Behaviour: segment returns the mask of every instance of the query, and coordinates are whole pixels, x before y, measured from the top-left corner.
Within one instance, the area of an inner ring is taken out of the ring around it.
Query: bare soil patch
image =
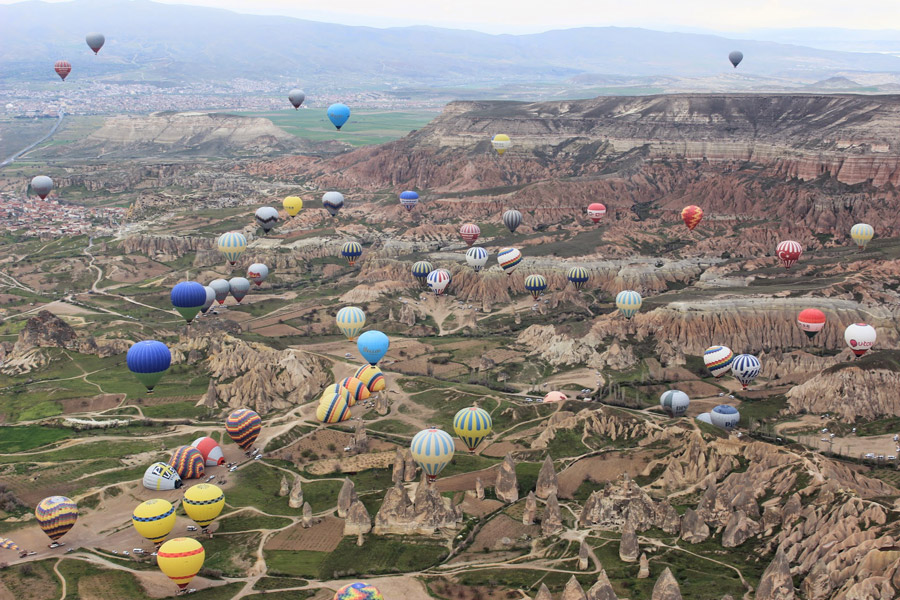
[[[307,551],[333,552],[337,547],[343,536],[344,520],[334,517],[325,517],[322,521],[309,528],[304,528],[298,523],[278,533],[267,542],[265,548],[269,550]]]
[[[501,507],[503,503],[497,500],[488,499],[480,500],[475,497],[474,494],[467,493],[460,505],[460,506],[465,513],[479,517],[486,515]]]
[[[482,482],[486,487],[493,486],[500,465],[495,465],[486,469],[440,478],[434,484],[436,489],[440,492],[474,490],[476,480],[480,477]]]
[[[646,466],[652,457],[648,452],[623,455],[616,453],[608,453],[598,456],[589,457],[577,462],[558,475],[559,489],[559,496],[565,498],[571,498],[581,484],[587,479],[597,483],[601,483],[618,480],[626,470],[632,478],[640,473]]]
[[[90,398],[75,398],[59,400],[58,402],[62,405],[63,413],[67,414],[83,412],[101,412],[118,406],[122,398],[121,394],[100,394]]]

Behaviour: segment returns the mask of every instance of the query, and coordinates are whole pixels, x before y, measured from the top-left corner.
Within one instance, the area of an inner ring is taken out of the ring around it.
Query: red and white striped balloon
[[[803,247],[799,242],[788,240],[779,243],[776,249],[777,256],[782,262],[785,268],[789,268],[799,260],[803,252]]]

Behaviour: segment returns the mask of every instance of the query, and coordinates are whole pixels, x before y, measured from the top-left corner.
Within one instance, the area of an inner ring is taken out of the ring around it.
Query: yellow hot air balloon
[[[874,236],[874,228],[870,225],[863,223],[858,223],[852,227],[850,233],[851,237],[860,249],[865,249],[869,242]]]
[[[142,503],[135,508],[132,518],[132,522],[135,529],[141,536],[157,544],[161,544],[173,529],[176,519],[175,509],[171,503],[162,499],[152,499]]]
[[[482,408],[472,406],[464,408],[457,412],[453,421],[454,430],[458,437],[464,442],[472,453],[480,442],[488,436],[492,430],[492,420],[490,414]]]
[[[164,543],[158,550],[157,563],[161,571],[176,583],[180,589],[184,589],[196,575],[202,567],[205,559],[205,551],[202,545],[197,540],[189,538],[175,538]]]
[[[301,198],[296,196],[287,196],[283,201],[283,207],[287,212],[290,217],[294,217],[299,213],[303,206],[303,202]]]
[[[205,530],[215,518],[219,516],[225,504],[224,494],[218,486],[210,484],[203,483],[190,487],[185,491],[182,505],[188,516],[200,527]]]
[[[366,320],[366,316],[362,309],[352,306],[346,307],[339,310],[336,316],[336,324],[343,334],[351,341],[358,336],[365,324]]]
[[[508,135],[504,134],[498,134],[493,137],[491,141],[493,148],[497,151],[498,155],[503,155],[505,151],[511,147],[512,143]]]
[[[327,387],[320,398],[316,413],[317,418],[320,422],[327,423],[335,423],[347,420],[351,417],[349,407],[350,400],[349,391],[345,388],[337,384]]]
[[[435,428],[430,428],[421,431],[414,436],[410,446],[413,459],[424,472],[429,481],[434,481],[438,475],[450,462],[454,455],[454,444],[451,436],[442,430]]]
[[[355,373],[353,377],[363,382],[372,393],[385,390],[386,385],[385,378],[380,368],[374,365],[367,364],[360,367]]]

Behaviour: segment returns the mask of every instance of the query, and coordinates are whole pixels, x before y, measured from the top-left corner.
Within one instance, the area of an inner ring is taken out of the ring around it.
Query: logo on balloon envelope
[[[385,355],[389,347],[389,338],[381,331],[368,331],[360,335],[357,343],[360,354],[372,365],[376,365]]]

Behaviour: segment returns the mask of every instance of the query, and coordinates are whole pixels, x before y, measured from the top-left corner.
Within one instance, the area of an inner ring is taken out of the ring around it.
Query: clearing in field
[[[331,552],[337,548],[343,535],[343,519],[332,517],[325,517],[321,522],[309,528],[304,528],[298,523],[282,531],[273,537],[266,545],[266,550],[308,551]]]

